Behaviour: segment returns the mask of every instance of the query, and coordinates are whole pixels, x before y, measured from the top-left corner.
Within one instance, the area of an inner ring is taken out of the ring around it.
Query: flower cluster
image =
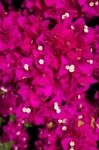
[[[4,150],[2,145],[4,144],[6,150],[10,150],[8,145],[10,141],[12,141],[11,150],[98,150],[99,146],[99,26],[97,22],[99,15],[99,0],[31,0],[15,1],[7,0],[0,2],[0,146],[0,150]],[[95,25],[93,22],[94,19]]]

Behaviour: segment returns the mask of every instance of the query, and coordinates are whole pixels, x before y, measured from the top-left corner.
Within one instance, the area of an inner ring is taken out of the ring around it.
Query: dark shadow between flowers
[[[29,140],[28,143],[29,145],[28,150],[35,150],[36,149],[35,145],[35,141],[36,141],[40,138],[38,137],[39,133],[39,129],[44,127],[42,126],[44,125],[40,125],[38,126],[34,125],[31,127],[27,128],[27,132],[29,136]]]
[[[24,0],[13,0],[11,1],[13,6],[16,10],[19,10]]]
[[[56,26],[57,22],[55,19],[50,18],[50,22],[48,26],[49,29],[51,30]]]
[[[7,10],[8,12],[8,4],[6,0],[1,0],[0,2],[1,2],[6,12]]]
[[[99,150],[99,139],[97,142],[96,140],[98,150]]]
[[[4,117],[3,118],[1,114],[0,117],[0,140],[3,134],[3,127],[8,124],[9,118],[8,116]]]
[[[86,22],[87,26],[95,28],[94,27],[98,25],[99,25],[99,17],[98,16],[94,16],[91,20],[86,19]]]
[[[98,105],[99,107],[99,83],[93,83],[95,84],[91,84],[89,88],[86,92],[86,97],[87,99],[92,105],[97,107]]]

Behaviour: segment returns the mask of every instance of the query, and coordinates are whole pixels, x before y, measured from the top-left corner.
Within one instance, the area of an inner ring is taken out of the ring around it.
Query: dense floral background
[[[0,0],[0,150],[99,150],[99,23],[99,0]]]

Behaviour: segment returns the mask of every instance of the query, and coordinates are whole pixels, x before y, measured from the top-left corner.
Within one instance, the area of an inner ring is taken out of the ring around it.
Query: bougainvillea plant
[[[98,22],[99,18],[99,0],[0,0],[0,150],[99,150],[99,26]]]

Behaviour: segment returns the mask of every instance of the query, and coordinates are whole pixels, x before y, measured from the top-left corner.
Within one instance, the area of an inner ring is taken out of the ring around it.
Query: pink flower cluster
[[[99,150],[99,26],[97,22],[99,15],[99,0],[23,0],[21,5],[17,10],[10,0],[4,2],[8,4],[8,9],[6,12],[3,2],[0,1],[0,146],[0,150],[4,150],[2,147],[6,145],[6,150],[10,150],[7,144],[9,141],[13,141],[11,150]],[[96,23],[97,24],[93,25],[93,20],[95,19]]]

